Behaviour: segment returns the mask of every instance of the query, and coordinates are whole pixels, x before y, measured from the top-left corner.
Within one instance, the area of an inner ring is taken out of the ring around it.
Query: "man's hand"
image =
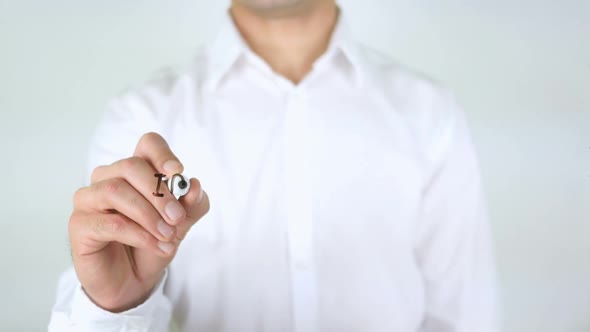
[[[153,196],[157,181],[153,174],[162,173],[169,176],[183,171],[183,167],[162,137],[154,132],[143,135],[138,143],[133,157],[115,162],[111,165],[98,167],[93,172],[90,186],[78,190],[74,197],[74,209],[69,222],[69,234],[74,266],[79,280],[86,294],[100,307],[111,312],[122,312],[143,303],[162,276],[163,272],[174,256],[179,245],[189,230],[209,209],[209,200],[197,179],[191,179],[190,191],[178,201],[163,185],[163,197]]]

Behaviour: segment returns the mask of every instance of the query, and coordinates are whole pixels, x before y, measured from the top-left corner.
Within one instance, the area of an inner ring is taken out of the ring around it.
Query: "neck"
[[[234,1],[231,8],[232,17],[239,31],[252,50],[257,54],[276,72],[296,84],[300,82],[311,70],[314,62],[327,50],[331,36],[337,21],[338,9],[334,0],[321,0],[315,2],[307,8],[302,8],[287,15],[269,16],[256,12]]]

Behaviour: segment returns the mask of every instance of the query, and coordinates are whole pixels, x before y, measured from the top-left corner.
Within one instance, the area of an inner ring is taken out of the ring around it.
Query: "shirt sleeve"
[[[109,104],[107,111],[103,114],[94,133],[89,148],[87,164],[87,172],[86,183],[89,183],[92,172],[96,166],[107,165],[119,160],[132,157],[136,146],[143,134],[150,132],[158,132],[162,130],[158,124],[157,112],[159,107],[162,107],[160,99],[166,99],[151,96],[145,92],[141,93],[128,93],[112,100]]]
[[[112,313],[104,310],[94,304],[83,291],[72,267],[61,276],[57,291],[57,299],[52,311],[49,326],[49,332],[83,331],[88,332],[107,332],[112,331],[123,332],[140,331],[144,332],[153,331],[166,331],[172,314],[172,307],[171,303],[164,293],[163,288],[166,281],[167,271],[146,302],[137,307],[121,313]],[[88,160],[88,169],[86,183],[89,183],[90,175],[96,166],[110,164],[118,160],[131,157],[138,141],[145,132],[158,131],[159,127],[155,111],[159,106],[155,102],[159,98],[154,98],[144,91],[143,93],[129,93],[113,100],[99,123],[90,146]]]
[[[460,108],[451,102],[450,112],[452,120],[436,143],[446,142],[423,193],[417,252],[418,263],[422,272],[426,288],[425,299],[426,313],[421,332],[469,332],[474,331],[487,332],[498,331],[495,271],[493,259],[491,239],[478,164],[464,115]]]
[[[172,305],[162,291],[167,278],[167,270],[146,301],[137,307],[121,313],[113,313],[102,309],[94,304],[86,295],[76,277],[75,270],[71,268],[60,277],[57,295],[57,300],[53,308],[48,329],[49,332],[133,332],[160,332],[168,330],[172,309]]]

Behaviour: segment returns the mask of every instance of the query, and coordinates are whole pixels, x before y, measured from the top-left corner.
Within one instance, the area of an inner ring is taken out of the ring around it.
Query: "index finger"
[[[160,173],[170,176],[174,174],[183,172],[183,166],[181,163],[171,150],[165,139],[160,135],[154,132],[150,132],[143,135],[137,144],[134,155],[145,160],[150,164]]]

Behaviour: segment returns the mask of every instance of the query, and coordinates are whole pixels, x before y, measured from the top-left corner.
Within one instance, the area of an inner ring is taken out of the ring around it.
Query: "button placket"
[[[317,303],[317,292],[315,278],[313,272],[313,262],[312,237],[313,233],[312,212],[312,189],[310,163],[311,149],[311,134],[308,122],[308,112],[307,97],[304,91],[296,89],[292,91],[287,100],[286,125],[286,164],[288,239],[291,276],[291,291],[293,299],[293,313],[295,325],[295,331],[314,331]]]

